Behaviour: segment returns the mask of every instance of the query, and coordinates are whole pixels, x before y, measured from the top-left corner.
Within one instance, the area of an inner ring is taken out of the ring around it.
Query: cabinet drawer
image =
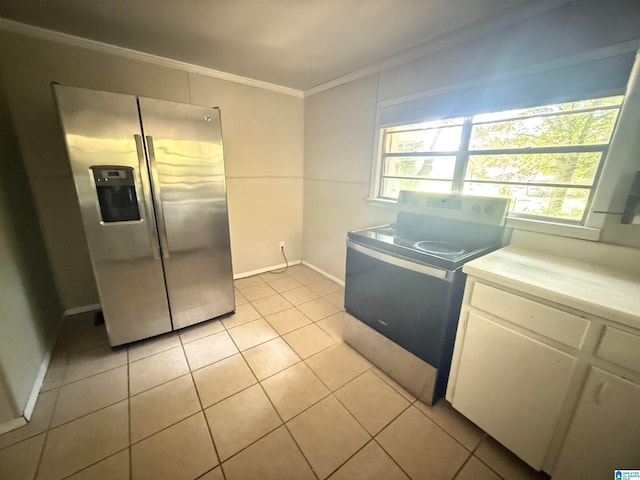
[[[612,327],[606,327],[595,356],[611,362],[640,374],[640,336],[628,333]]]
[[[500,290],[481,283],[475,282],[470,302],[472,306],[497,316],[526,329],[557,341],[563,344],[577,349],[581,348],[590,323],[588,320],[568,313]]]

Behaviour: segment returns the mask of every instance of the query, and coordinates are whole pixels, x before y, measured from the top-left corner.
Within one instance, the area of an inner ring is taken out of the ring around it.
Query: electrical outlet
[[[285,243],[284,241],[280,241],[279,243],[279,247],[282,251],[285,247]]]

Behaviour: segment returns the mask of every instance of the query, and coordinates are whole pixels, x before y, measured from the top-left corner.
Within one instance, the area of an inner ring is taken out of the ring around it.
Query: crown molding
[[[319,85],[303,91],[304,97],[310,96],[385,70],[417,59],[447,48],[469,41],[498,29],[506,27],[516,22],[545,12],[576,0],[543,0],[533,3],[526,2],[523,6],[516,7],[500,13],[492,18],[477,21],[467,26],[463,26],[456,30],[431,39],[409,48],[380,61]]]
[[[236,83],[259,88],[296,97],[303,97],[303,91],[233,74],[143,52],[59,32],[2,18],[0,18],[0,30],[6,31],[73,46],[115,55],[166,67],[178,69]]]
[[[310,96],[411,61],[438,51],[455,46],[516,22],[539,14],[575,0],[542,0],[532,4],[526,1],[524,7],[516,7],[501,13],[488,20],[482,20],[453,32],[428,40],[373,64],[303,91],[225,72],[189,63],[72,35],[18,22],[0,17],[0,29],[10,32],[124,57],[161,66],[178,69],[240,84],[255,87],[301,98]]]

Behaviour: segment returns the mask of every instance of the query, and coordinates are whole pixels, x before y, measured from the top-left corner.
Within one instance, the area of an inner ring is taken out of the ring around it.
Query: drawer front
[[[611,362],[640,374],[640,336],[625,332],[612,327],[606,327],[595,356]]]
[[[472,306],[494,315],[522,327],[573,348],[580,349],[583,344],[590,322],[583,318],[568,313],[480,283],[475,282],[470,302]]]

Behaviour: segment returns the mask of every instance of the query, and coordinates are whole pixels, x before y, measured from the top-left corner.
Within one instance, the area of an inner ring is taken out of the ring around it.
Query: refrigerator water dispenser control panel
[[[103,165],[99,165],[90,167],[95,184],[98,198],[98,203],[102,221],[105,223],[135,221],[140,221],[140,216],[134,178],[134,169],[130,167]]]

